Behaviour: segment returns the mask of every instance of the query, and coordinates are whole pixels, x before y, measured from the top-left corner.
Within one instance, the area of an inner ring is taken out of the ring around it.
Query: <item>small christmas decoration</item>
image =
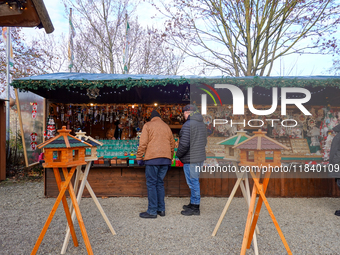
[[[32,104],[31,102],[32,108],[32,118],[35,119],[37,114],[37,102],[33,102]]]
[[[36,141],[32,141],[30,144],[31,150],[36,150],[37,142]]]
[[[47,128],[47,133],[46,138],[49,139],[55,136],[55,123],[53,118],[49,118]]]
[[[188,87],[187,86],[183,95],[182,101],[190,101],[190,92]]]
[[[33,132],[32,134],[31,132],[30,138],[31,142],[35,142],[37,138],[37,133]]]

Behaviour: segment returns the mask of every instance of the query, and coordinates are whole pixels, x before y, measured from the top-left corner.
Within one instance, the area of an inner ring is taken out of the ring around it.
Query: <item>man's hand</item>
[[[138,165],[140,166],[144,166],[144,161],[142,160],[137,160]]]

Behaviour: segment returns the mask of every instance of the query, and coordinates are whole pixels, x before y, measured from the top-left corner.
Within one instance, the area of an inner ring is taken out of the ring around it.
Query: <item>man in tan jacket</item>
[[[170,128],[166,123],[162,121],[160,114],[155,109],[151,114],[151,120],[144,125],[143,127],[136,158],[139,165],[141,166],[145,164],[145,171],[148,194],[148,211],[139,214],[141,218],[157,218],[157,214],[161,216],[165,216],[165,203],[164,198],[165,194],[164,187],[164,182],[163,180],[167,172],[171,165],[171,160],[173,157],[175,145],[172,132]]]

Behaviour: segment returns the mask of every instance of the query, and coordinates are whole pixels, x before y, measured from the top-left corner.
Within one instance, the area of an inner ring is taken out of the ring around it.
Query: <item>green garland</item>
[[[292,78],[278,77],[280,78],[272,77],[260,77],[254,76],[256,77],[242,77],[232,78],[230,77],[214,79],[216,78],[209,79],[209,78],[194,79],[190,79],[189,81],[191,85],[198,85],[204,83],[209,85],[220,84],[230,84],[235,85],[242,88],[253,87],[261,87],[269,89],[273,87],[340,87],[340,78],[317,78],[319,77],[311,78]]]
[[[340,87],[340,78],[335,77],[329,78],[314,77],[309,78],[301,77],[292,78],[278,77],[280,78],[272,77],[256,77],[241,77],[233,78],[229,77],[215,78],[198,78],[190,79],[181,77],[180,79],[156,79],[146,80],[142,79],[136,80],[129,78],[122,80],[101,80],[93,81],[82,79],[84,80],[14,80],[11,84],[13,87],[21,90],[32,91],[42,89],[54,90],[58,88],[77,88],[84,89],[91,88],[89,89],[108,87],[115,89],[122,87],[125,87],[127,91],[134,87],[148,87],[174,85],[178,86],[186,84],[197,85],[204,83],[209,85],[220,84],[230,84],[245,88],[250,87],[263,87],[268,89],[272,87]]]
[[[108,87],[118,89],[116,88],[125,87],[128,91],[133,87],[146,87],[163,86],[172,85],[179,86],[184,84],[188,84],[189,80],[184,78],[176,79],[163,79],[155,80],[157,79],[147,80],[142,79],[138,80],[134,80],[130,78],[123,80],[101,80],[93,81],[82,79],[84,80],[20,80],[15,80],[10,84],[15,88],[27,91],[32,91],[42,89],[47,89],[54,90],[58,88],[73,88],[88,89]]]

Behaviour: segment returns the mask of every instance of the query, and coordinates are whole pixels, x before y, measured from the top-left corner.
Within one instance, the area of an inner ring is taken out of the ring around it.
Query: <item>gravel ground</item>
[[[155,219],[139,219],[139,212],[145,211],[147,207],[147,198],[119,197],[121,198],[98,198],[117,234],[113,237],[91,198],[83,198],[80,207],[94,254],[239,254],[242,241],[247,212],[245,200],[241,198],[234,199],[215,237],[210,236],[228,198],[202,198],[201,205],[201,215],[187,217],[180,214],[182,205],[188,203],[188,198],[166,198],[166,216]],[[290,247],[293,254],[340,254],[340,218],[334,215],[335,210],[340,209],[340,200],[336,198],[270,198],[269,202]],[[41,230],[54,203],[55,198],[43,198],[43,182],[29,182],[25,183],[0,183],[0,254],[30,254]],[[266,209],[264,206],[259,219],[259,226],[261,234],[258,238],[259,254],[285,254],[286,252]],[[66,221],[61,203],[39,249],[38,254],[59,254],[64,240]],[[79,244],[78,248],[74,246],[71,240],[66,254],[86,254],[86,249],[77,222],[75,226]],[[252,247],[246,254],[254,254]]]

